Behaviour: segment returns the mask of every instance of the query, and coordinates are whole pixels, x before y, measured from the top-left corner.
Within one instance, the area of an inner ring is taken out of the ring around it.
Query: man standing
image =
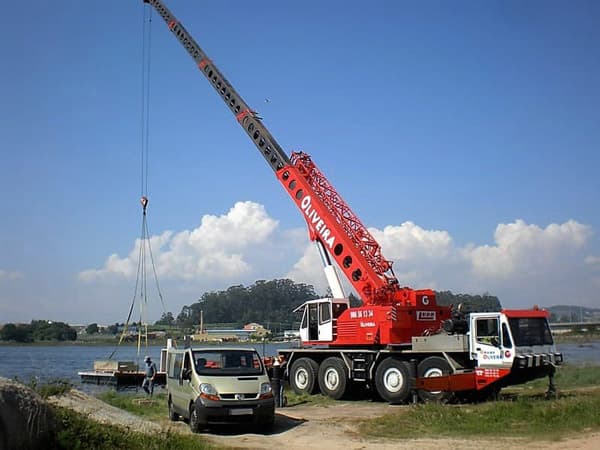
[[[157,371],[155,363],[151,359],[149,355],[145,357],[146,368],[145,377],[143,382],[142,387],[146,393],[152,396],[153,395],[154,381],[155,376]]]

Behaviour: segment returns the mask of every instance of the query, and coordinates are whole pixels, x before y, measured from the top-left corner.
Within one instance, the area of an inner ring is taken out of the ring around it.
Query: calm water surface
[[[78,375],[79,371],[93,370],[94,360],[106,360],[115,348],[114,346],[98,346],[64,345],[62,346],[0,346],[0,376],[11,379],[17,377],[25,382],[33,378],[42,382],[58,378],[69,380],[77,387],[88,391],[100,388],[93,385],[82,385]],[[581,344],[562,344],[557,346],[564,355],[565,363],[577,365],[591,364],[600,366],[600,341]],[[137,361],[142,367],[144,355],[149,354],[158,365],[160,358],[161,346],[153,346],[143,350],[139,356],[136,346],[121,346],[113,358],[115,360]],[[277,349],[289,347],[289,343],[277,343],[279,344],[251,345],[235,344],[236,347],[255,347],[261,355],[272,356],[277,354]]]
[[[4,346],[0,347],[0,376],[11,379],[17,377],[26,383],[33,378],[42,382],[58,378],[69,380],[77,387],[89,391],[94,385],[80,383],[79,371],[88,371],[93,370],[94,360],[107,360],[115,348],[114,346],[57,345],[53,346]],[[138,356],[137,346],[120,346],[112,359],[123,361],[136,361],[141,368],[145,355],[151,356],[158,366],[160,359],[161,346],[144,347]],[[255,348],[262,356],[273,356],[277,354],[277,349],[289,347],[290,343],[276,344],[257,344],[247,345],[238,343],[231,346]]]

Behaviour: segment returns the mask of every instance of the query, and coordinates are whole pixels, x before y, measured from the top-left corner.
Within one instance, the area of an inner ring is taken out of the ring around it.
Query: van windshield
[[[264,371],[262,363],[257,352],[252,350],[238,350],[223,349],[219,350],[197,350],[193,352],[194,363],[196,372],[200,375],[218,376],[245,375],[261,375]]]

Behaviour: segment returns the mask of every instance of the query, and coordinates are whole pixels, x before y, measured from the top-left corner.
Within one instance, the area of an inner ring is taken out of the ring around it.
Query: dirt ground
[[[492,440],[476,439],[438,439],[428,436],[417,439],[403,440],[385,440],[363,439],[358,432],[357,421],[382,415],[407,406],[393,406],[381,403],[366,404],[356,404],[349,402],[338,402],[328,406],[300,405],[278,409],[274,430],[268,433],[254,433],[250,430],[237,427],[219,427],[200,434],[206,439],[220,445],[236,448],[291,450],[306,450],[312,448],[324,448],[334,450],[377,449],[482,449],[520,449],[526,446],[530,449],[548,449],[555,450],[564,449],[595,450],[600,449],[600,433],[585,433],[578,437],[552,442],[537,442],[508,438],[496,438]],[[148,421],[109,405],[80,391],[72,390],[69,394],[51,399],[52,403],[70,408],[80,412],[97,421],[115,424],[143,432],[151,432],[169,429],[184,433],[190,433],[188,426],[184,422],[170,423],[166,417],[164,422],[158,423]]]

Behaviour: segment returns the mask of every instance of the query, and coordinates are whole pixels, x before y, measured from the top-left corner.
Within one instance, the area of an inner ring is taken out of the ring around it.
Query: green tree
[[[85,330],[86,332],[86,334],[95,334],[99,332],[99,329],[97,323],[92,323],[88,325]]]
[[[190,327],[199,325],[201,312],[205,322],[214,323],[232,323],[240,325],[252,322],[263,323],[269,322],[286,323],[291,323],[293,319],[291,311],[306,301],[318,298],[313,286],[294,282],[288,279],[258,280],[252,286],[234,285],[223,291],[205,293],[197,302],[183,307],[177,318],[177,323],[183,326]]]
[[[67,324],[63,322],[58,322],[42,320],[35,320],[31,322],[32,335],[34,340],[41,341],[50,341],[54,340],[59,341],[76,340],[77,336],[76,331]]]
[[[162,314],[161,318],[157,321],[156,320],[155,325],[164,325],[171,326],[174,324],[175,320],[172,313],[171,312],[167,312]]]
[[[455,308],[462,304],[462,310],[474,312],[481,311],[501,311],[501,305],[498,298],[488,293],[482,295],[454,294],[450,291],[441,291],[436,293],[436,298],[438,305],[447,306],[453,305]]]
[[[0,331],[0,338],[4,341],[13,341],[23,343],[33,342],[33,339],[30,325],[16,325],[13,323],[7,323]]]

